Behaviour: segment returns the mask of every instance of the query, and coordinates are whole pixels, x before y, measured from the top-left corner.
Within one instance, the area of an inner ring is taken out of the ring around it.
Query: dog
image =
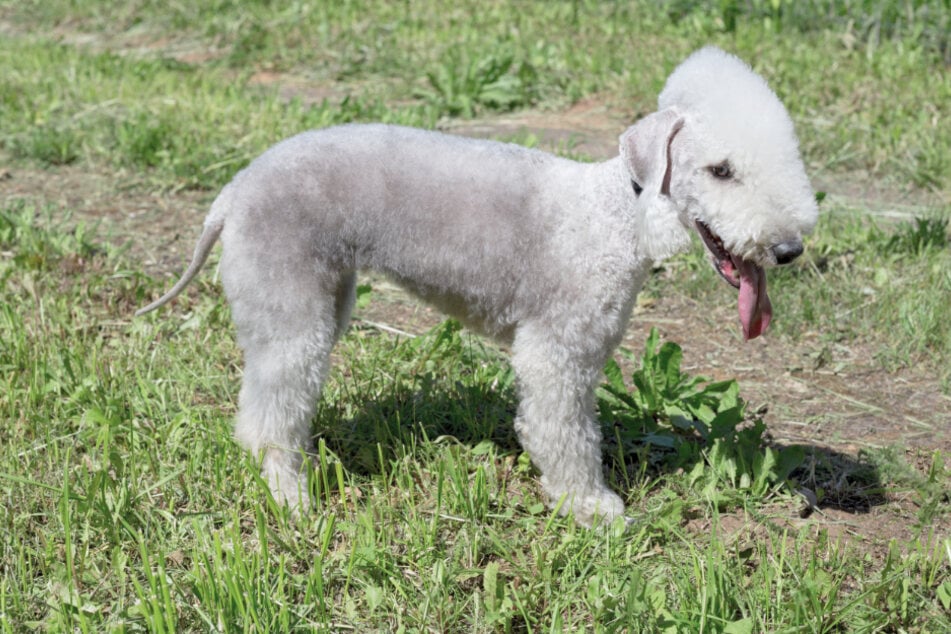
[[[790,262],[803,252],[802,236],[814,228],[818,212],[790,117],[776,95],[743,61],[711,46],[693,53],[668,77],[656,110],[620,135],[618,158],[588,165],[519,146],[388,125],[347,125],[299,134],[274,145],[237,174],[213,202],[189,267],[169,292],[135,314],[140,315],[166,304],[196,276],[217,239],[222,241],[221,276],[245,360],[235,438],[258,457],[275,498],[300,511],[309,505],[302,459],[310,445],[310,425],[328,368],[331,349],[346,329],[354,302],[357,271],[379,271],[472,329],[510,345],[519,399],[514,429],[539,472],[548,501],[586,526],[624,516],[623,499],[605,484],[593,396],[605,362],[622,339],[638,291],[655,263],[688,247],[692,232],[701,236],[721,277],[738,290],[739,319],[745,339],[757,337],[767,329],[773,312],[766,289],[766,267]]]

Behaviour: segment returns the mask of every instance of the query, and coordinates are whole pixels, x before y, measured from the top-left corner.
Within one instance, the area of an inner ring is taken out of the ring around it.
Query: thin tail
[[[192,281],[204,264],[211,250],[221,233],[224,225],[224,219],[220,213],[212,217],[205,224],[204,229],[196,245],[193,257],[188,267],[180,279],[170,290],[157,300],[135,312],[136,318],[163,306],[175,297]]]

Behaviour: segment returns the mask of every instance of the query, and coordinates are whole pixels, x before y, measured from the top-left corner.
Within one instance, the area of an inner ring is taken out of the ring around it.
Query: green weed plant
[[[746,403],[739,397],[739,384],[734,380],[711,382],[703,376],[691,376],[681,371],[682,349],[674,342],[659,343],[659,333],[654,327],[648,336],[640,366],[632,372],[631,379],[635,389],[631,391],[624,381],[620,365],[614,359],[608,362],[599,402],[602,419],[614,422],[614,435],[621,454],[643,457],[642,445],[650,447],[656,462],[659,451],[664,457],[659,459],[665,470],[689,472],[689,485],[698,487],[709,497],[716,497],[725,505],[737,499],[761,499],[786,483],[786,478],[802,463],[803,453],[799,447],[778,448],[766,446],[764,421],[748,413]],[[632,362],[637,361],[630,351],[622,349],[618,352]]]

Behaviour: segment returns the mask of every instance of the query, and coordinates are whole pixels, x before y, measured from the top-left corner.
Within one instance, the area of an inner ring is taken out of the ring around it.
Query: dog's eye
[[[722,180],[726,180],[733,177],[733,173],[732,168],[728,161],[724,161],[718,164],[713,165],[708,168],[711,174],[716,178]]]

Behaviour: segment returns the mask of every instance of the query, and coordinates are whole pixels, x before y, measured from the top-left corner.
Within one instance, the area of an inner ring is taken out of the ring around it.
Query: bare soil
[[[871,490],[866,480],[852,481],[863,465],[863,449],[896,446],[920,473],[926,473],[936,451],[951,457],[951,400],[927,368],[912,367],[890,372],[876,362],[876,345],[860,341],[830,347],[818,333],[808,333],[796,341],[769,335],[743,343],[736,320],[735,292],[725,286],[717,305],[703,305],[675,290],[637,309],[622,345],[638,352],[652,326],[683,347],[685,370],[718,379],[737,377],[745,400],[764,411],[764,419],[776,443],[804,445],[833,470],[805,485],[827,492],[818,512],[803,520],[790,511],[788,522],[805,523],[836,538],[860,537],[864,548],[881,551],[888,539],[909,540],[914,536],[918,502],[913,492],[902,490]],[[167,275],[170,282],[184,269],[214,192],[150,190],[137,176],[98,172],[85,165],[43,169],[12,165],[0,154],[0,200],[26,199],[72,212],[72,221],[102,224],[98,235],[111,242],[129,245],[131,258],[152,275]],[[560,113],[534,111],[450,124],[451,133],[500,138],[528,131],[539,137],[541,148],[567,148],[596,160],[616,155],[617,137],[630,118],[602,100],[590,99]],[[374,279],[373,301],[355,317],[407,333],[418,333],[439,322],[442,316],[389,283]],[[816,187],[855,202],[877,214],[902,216],[945,195],[890,190],[857,177],[824,180],[820,174]],[[306,86],[297,78],[278,87],[282,94],[324,95],[318,87]],[[760,521],[739,515],[732,520],[739,539]],[[933,529],[938,537],[951,535],[951,520],[945,515]],[[281,82],[279,77],[260,75],[254,81],[269,85]]]

